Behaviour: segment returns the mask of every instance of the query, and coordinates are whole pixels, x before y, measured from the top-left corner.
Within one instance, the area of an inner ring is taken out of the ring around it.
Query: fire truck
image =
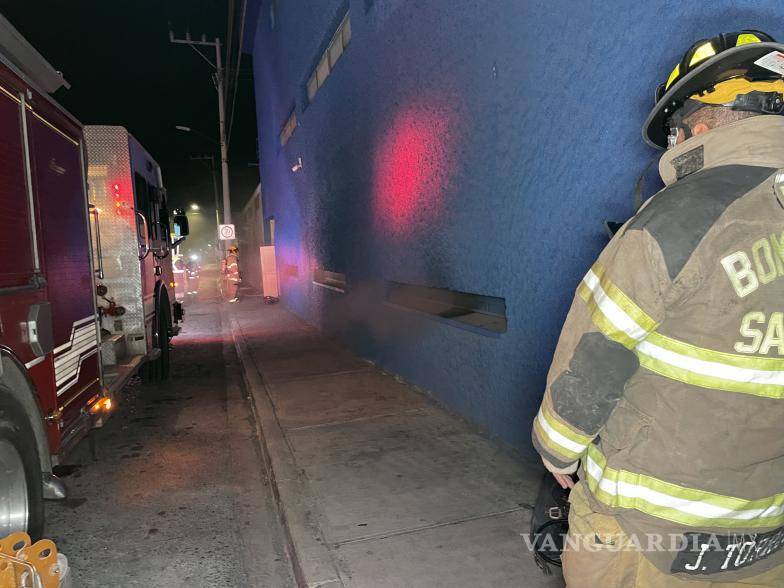
[[[173,265],[173,270],[175,286],[176,300],[179,302],[185,301],[185,294],[190,292],[190,288],[188,282],[188,273],[185,261],[182,254],[178,252],[172,255]]]
[[[92,244],[97,267],[99,304],[103,337],[102,356],[106,379],[116,380],[141,363],[146,377],[151,380],[168,377],[170,364],[169,341],[178,331],[183,315],[181,303],[176,299],[175,282],[172,264],[173,253],[182,239],[187,219],[181,214],[175,215],[173,230],[160,167],[153,158],[125,128],[117,126],[88,126],[84,128],[88,167],[88,197],[94,238]],[[172,243],[171,234],[181,235]]]
[[[68,83],[0,14],[0,268],[0,537],[16,530],[26,530],[35,537],[41,533],[44,520],[44,499],[64,499],[65,487],[51,470],[92,428],[102,425],[112,410],[113,395],[142,364],[149,377],[164,377],[168,368],[168,337],[175,333],[180,310],[171,304],[169,248],[167,203],[157,165],[133,138],[113,127],[110,136],[126,143],[107,146],[122,165],[99,159],[91,169],[93,205],[87,199],[87,151],[82,125],[48,95]],[[174,215],[174,232],[183,237],[188,233],[187,217]],[[129,232],[135,239],[131,244],[125,240]],[[103,295],[96,297],[96,285]]]

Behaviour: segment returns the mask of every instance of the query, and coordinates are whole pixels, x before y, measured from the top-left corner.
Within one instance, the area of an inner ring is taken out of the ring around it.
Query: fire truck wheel
[[[141,375],[143,380],[145,384],[151,384],[157,382],[159,378],[158,373],[159,364],[159,360],[155,360],[153,361],[149,361],[144,364],[141,369]]]
[[[0,470],[3,474],[0,478],[0,495],[4,500],[0,501],[0,538],[14,531],[26,529],[34,540],[40,537],[43,531],[44,511],[42,488],[42,475],[36,441],[32,428],[24,411],[5,388],[0,385]]]
[[[158,338],[161,354],[156,360],[148,362],[142,367],[142,375],[145,383],[152,383],[168,379],[170,371],[170,354],[171,326],[170,313],[165,306],[161,311],[157,313],[157,331],[160,335]]]
[[[161,355],[159,359],[159,364],[158,374],[161,380],[168,379],[170,372],[170,352],[171,326],[170,312],[166,306],[159,315],[159,331],[160,335],[159,340],[161,343]]]

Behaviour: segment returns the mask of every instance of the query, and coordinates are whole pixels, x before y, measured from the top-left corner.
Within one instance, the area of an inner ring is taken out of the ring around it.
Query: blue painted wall
[[[426,389],[477,424],[529,454],[529,426],[537,409],[551,356],[577,282],[606,242],[601,225],[604,218],[623,220],[631,214],[633,183],[655,153],[640,140],[640,125],[652,104],[653,89],[695,39],[749,26],[783,38],[781,3],[774,0],[606,2],[499,0],[278,0],[276,28],[270,30],[269,0],[251,1],[246,39],[253,55],[265,214],[275,216],[283,303],[307,320],[340,338],[366,357]],[[383,304],[384,285],[387,279],[506,298],[509,331],[499,337],[486,337]],[[310,106],[304,86],[346,9],[351,13],[353,37],[344,55]],[[350,289],[345,296],[311,285],[313,267],[346,273]],[[300,123],[287,146],[280,148],[277,137],[293,105]],[[290,167],[302,156],[304,169],[294,174]]]

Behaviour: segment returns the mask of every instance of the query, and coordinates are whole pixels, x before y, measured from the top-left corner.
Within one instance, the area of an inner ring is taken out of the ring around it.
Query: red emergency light
[[[121,186],[119,182],[116,182],[111,185],[111,190],[114,198],[116,215],[121,216],[123,215],[122,209],[125,203],[121,199],[122,197]]]

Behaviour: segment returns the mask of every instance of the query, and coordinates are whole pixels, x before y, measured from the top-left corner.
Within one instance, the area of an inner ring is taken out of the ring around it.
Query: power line
[[[228,142],[230,143],[232,134],[237,95],[238,91],[240,70],[242,62],[242,53],[244,38],[244,26],[247,8],[247,0],[241,0],[241,5],[238,30],[239,34],[239,39],[237,47],[237,58],[234,70],[234,83],[230,84],[231,90],[231,104],[229,116],[228,135]],[[234,27],[236,19],[232,17],[229,21],[229,29],[230,33],[229,38],[233,38],[231,31]],[[233,13],[234,7],[234,0],[230,0],[230,9]],[[233,45],[228,45],[228,50],[233,54]],[[230,61],[231,57],[226,58]]]

